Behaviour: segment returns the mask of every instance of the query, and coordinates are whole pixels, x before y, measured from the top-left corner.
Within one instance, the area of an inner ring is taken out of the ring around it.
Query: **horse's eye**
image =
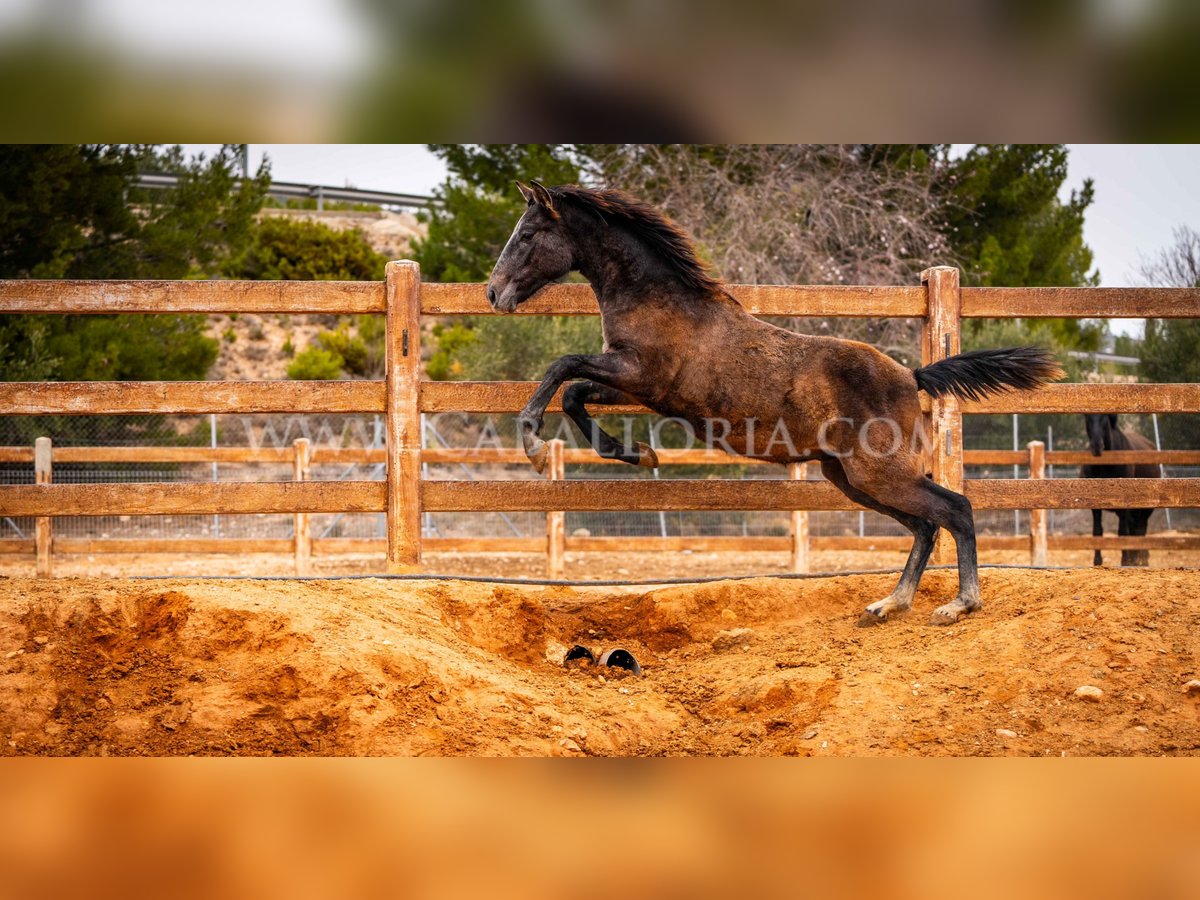
[[[532,232],[524,232],[519,237],[519,243],[529,243],[532,239]]]

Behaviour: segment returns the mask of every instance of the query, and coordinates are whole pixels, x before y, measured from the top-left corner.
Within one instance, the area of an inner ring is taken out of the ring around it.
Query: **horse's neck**
[[[591,284],[596,294],[602,316],[619,317],[635,310],[650,300],[664,307],[679,306],[682,312],[694,292],[682,285],[671,269],[637,238],[623,229],[596,229],[586,225],[576,231],[575,266]]]

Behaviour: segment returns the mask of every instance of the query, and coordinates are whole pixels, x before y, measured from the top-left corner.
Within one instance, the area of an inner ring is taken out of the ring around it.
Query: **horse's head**
[[[1117,414],[1086,414],[1085,419],[1089,445],[1092,455],[1100,457],[1102,450],[1112,449],[1113,444],[1112,437],[1117,428]]]
[[[517,185],[527,202],[527,207],[497,261],[487,285],[487,298],[494,309],[501,312],[513,312],[522,303],[546,285],[565,276],[574,267],[574,249],[561,217],[548,190],[536,180],[529,186],[518,181]]]

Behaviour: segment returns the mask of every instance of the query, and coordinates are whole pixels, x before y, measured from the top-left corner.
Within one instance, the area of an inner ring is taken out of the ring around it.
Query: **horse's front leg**
[[[1098,509],[1092,510],[1093,518],[1093,531],[1092,533],[1094,537],[1103,537],[1103,528],[1102,511]],[[1103,565],[1102,550],[1097,546],[1094,550],[1094,555],[1093,566],[1099,566]]]
[[[526,455],[539,473],[544,472],[548,461],[548,448],[539,435],[547,406],[560,386],[567,380],[582,378],[622,391],[635,382],[638,373],[635,361],[625,354],[611,352],[597,355],[570,355],[562,357],[550,365],[544,378],[523,410],[518,414],[517,421]]]
[[[613,405],[635,403],[635,399],[618,390],[588,381],[577,381],[568,386],[563,396],[563,411],[575,424],[585,439],[601,458],[618,460],[632,465],[655,468],[659,465],[657,455],[650,446],[642,442],[635,442],[630,446],[620,441],[602,429],[586,409],[586,404],[596,404]]]

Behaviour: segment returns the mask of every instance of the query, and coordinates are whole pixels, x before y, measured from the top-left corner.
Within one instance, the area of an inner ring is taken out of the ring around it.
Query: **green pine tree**
[[[176,279],[214,276],[244,251],[255,216],[261,207],[270,178],[265,162],[255,177],[240,182],[233,147],[226,147],[211,158],[185,159],[181,149],[139,145],[0,145],[0,278],[143,279]],[[0,380],[203,380],[218,352],[218,342],[206,336],[203,315],[48,316],[0,315]],[[10,441],[44,432],[62,440],[75,435],[116,439],[134,425],[107,417],[100,421],[58,416],[54,421],[9,420]],[[139,189],[135,179],[144,171],[177,174],[179,185],[169,190]]]
[[[255,178],[238,184],[232,148],[226,148],[210,159],[185,160],[178,147],[63,145],[39,146],[7,145],[0,147],[0,278],[154,278],[175,279],[216,275],[229,260],[242,253],[270,179],[265,163]],[[0,378],[7,380],[201,380],[217,354],[216,342],[205,336],[203,316],[146,315],[137,316],[0,316]],[[179,187],[169,190],[137,189],[136,175],[149,170],[179,175]]]

